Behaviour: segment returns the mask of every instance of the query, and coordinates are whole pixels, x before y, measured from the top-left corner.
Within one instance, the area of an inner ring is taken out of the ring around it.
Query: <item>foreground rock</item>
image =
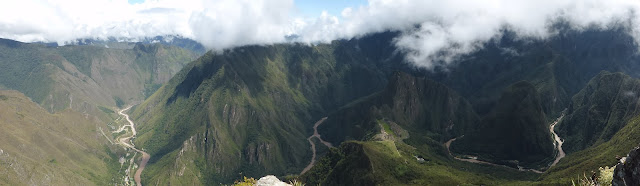
[[[614,170],[612,185],[615,186],[635,186],[640,185],[640,147],[636,147],[630,151],[627,157],[621,159],[621,160],[616,166]]]
[[[259,179],[256,183],[256,186],[291,186],[291,185],[281,181],[276,177],[272,175],[268,175]]]

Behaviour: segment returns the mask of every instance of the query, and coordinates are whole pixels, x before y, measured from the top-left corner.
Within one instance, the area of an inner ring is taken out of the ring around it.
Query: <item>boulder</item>
[[[256,183],[256,186],[291,186],[291,185],[284,182],[283,182],[276,177],[272,175],[268,175],[259,179]]]
[[[626,158],[621,158],[614,170],[612,184],[614,186],[636,186],[640,185],[640,147],[636,147],[632,150],[631,150]]]

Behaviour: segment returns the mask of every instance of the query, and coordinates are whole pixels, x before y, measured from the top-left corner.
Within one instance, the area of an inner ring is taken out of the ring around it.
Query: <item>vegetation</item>
[[[120,97],[114,96],[115,105],[119,108],[123,108],[124,104],[125,104],[124,102]]]
[[[640,69],[632,38],[616,28],[573,31],[554,25],[559,34],[546,40],[522,38],[507,30],[472,53],[458,59],[455,67],[426,72],[403,63],[403,52],[394,47],[393,40],[398,33],[390,32],[311,46],[294,44],[281,44],[269,46],[247,46],[209,53],[188,64],[195,56],[192,52],[159,44],[131,44],[131,48],[110,49],[94,46],[67,46],[55,48],[0,39],[0,87],[19,90],[41,105],[26,102],[27,98],[9,93],[0,96],[9,128],[0,137],[0,146],[10,154],[28,154],[21,161],[28,167],[43,164],[30,175],[36,178],[54,172],[80,184],[110,185],[121,182],[118,159],[127,153],[98,138],[116,114],[111,108],[147,98],[131,113],[139,132],[134,142],[153,156],[142,176],[143,184],[181,185],[190,184],[213,185],[243,179],[236,184],[251,184],[264,174],[287,175],[298,174],[311,158],[307,137],[311,135],[313,123],[324,117],[329,117],[319,128],[323,138],[339,148],[317,147],[321,157],[310,171],[298,177],[304,184],[316,185],[567,185],[586,176],[585,172],[615,164],[615,155],[623,155],[640,141],[637,101],[638,81],[621,73],[609,73],[600,71],[624,72],[634,77]],[[557,127],[560,136],[566,140],[567,157],[542,175],[510,168],[461,162],[451,157],[443,143],[459,136],[451,147],[456,153],[477,155],[481,158],[503,164],[544,167],[554,156],[547,125],[566,108],[567,116]],[[0,178],[12,185],[25,179],[21,173]],[[381,129],[394,136],[393,140],[372,141]],[[13,132],[13,123],[27,126],[28,132]],[[14,146],[23,143],[34,147],[27,152]],[[609,172],[603,169],[598,180],[605,180]],[[75,111],[81,109],[96,117],[92,118]],[[184,47],[199,48],[194,43],[184,42]],[[56,178],[50,184],[64,184]]]
[[[61,111],[67,108],[73,108],[71,100],[75,99],[75,103],[87,102],[93,105],[115,106],[133,100],[141,100],[152,93],[161,84],[166,82],[186,64],[196,58],[196,54],[180,48],[156,44],[152,45],[138,44],[139,48],[127,49],[112,49],[101,46],[77,45],[53,47],[37,44],[28,44],[10,40],[0,39],[0,86],[20,91],[51,112]],[[150,49],[142,50],[141,47]]]
[[[113,185],[115,179],[120,179],[117,168],[112,172],[111,165],[119,166],[115,157],[111,157],[103,151],[105,146],[109,145],[102,136],[96,137],[95,127],[103,125],[85,117],[80,113],[69,111],[51,114],[22,94],[16,91],[0,91],[1,95],[12,98],[0,102],[0,113],[3,117],[0,123],[0,147],[0,172],[4,172],[0,179],[1,184],[18,185],[24,184],[26,180],[39,185],[65,185],[71,182],[86,185]]]
[[[113,114],[116,112],[108,108],[102,106],[98,106],[98,108],[102,111],[107,114]]]
[[[598,171],[599,172],[593,172],[593,174],[591,177],[587,177],[587,175],[583,173],[583,177],[577,182],[576,182],[572,180],[572,185],[575,186],[608,186],[612,185],[612,181],[614,169],[616,167],[610,167],[612,168],[607,167],[603,168],[604,167],[600,167]]]
[[[467,132],[465,136],[453,142],[450,149],[454,152],[467,155],[473,155],[491,162],[498,162],[504,160],[518,160],[514,163],[509,163],[514,167],[520,166],[531,167],[545,167],[552,159],[554,151],[553,147],[553,143],[541,104],[539,95],[534,86],[527,82],[523,81],[515,84],[507,88],[502,95],[499,101],[492,111],[480,121],[476,130]],[[508,162],[500,162],[504,164]]]
[[[311,155],[306,140],[316,119],[322,117],[321,113],[381,89],[385,85],[376,82],[384,82],[389,71],[380,69],[369,69],[358,60],[362,54],[356,52],[353,48],[343,51],[344,44],[336,43],[331,45],[324,45],[312,47],[299,45],[249,46],[225,51],[219,54],[207,53],[203,57],[187,66],[134,111],[132,116],[138,123],[142,123],[136,143],[142,145],[152,156],[151,162],[143,175],[147,180],[165,182],[182,182],[180,177],[171,177],[165,167],[176,165],[207,175],[200,180],[203,184],[228,183],[238,176],[233,172],[243,172],[245,176],[258,177],[266,173],[280,175],[297,173],[307,164]],[[202,163],[197,166],[177,162],[175,153],[186,147],[183,143],[174,142],[192,139],[208,139],[206,145],[198,145],[190,158]],[[364,81],[363,77],[371,80],[371,76],[378,78],[372,81]],[[351,52],[347,54],[338,54],[338,52]],[[215,154],[217,158],[207,159]],[[330,98],[326,95],[336,95]],[[228,170],[220,173],[221,169]]]
[[[364,141],[363,149],[369,149],[366,158],[380,158],[394,162],[392,154],[381,153],[375,157],[370,150],[396,147],[401,155],[406,146],[414,147],[418,150],[405,150],[407,161],[415,155],[420,155],[436,165],[427,168],[395,167],[392,178],[376,175],[385,183],[394,183],[414,175],[452,178],[442,183],[478,184],[569,184],[573,176],[561,172],[571,169],[563,164],[574,160],[564,160],[543,176],[513,170],[460,163],[452,159],[442,144],[450,139],[465,135],[451,147],[457,152],[478,154],[486,160],[519,160],[516,164],[531,167],[543,167],[553,158],[554,152],[547,125],[574,102],[571,98],[587,85],[590,79],[603,70],[627,72],[634,75],[640,66],[630,64],[639,58],[634,53],[630,36],[615,28],[578,31],[563,30],[561,25],[553,25],[560,34],[546,40],[520,39],[512,32],[504,30],[502,35],[486,43],[481,49],[459,59],[455,68],[439,69],[429,72],[414,69],[402,62],[402,52],[397,50],[392,43],[397,33],[380,33],[353,40],[346,40],[312,46],[285,44],[269,46],[248,46],[207,54],[187,66],[133,111],[132,117],[141,124],[136,144],[141,144],[153,157],[142,178],[150,183],[187,183],[189,176],[175,177],[173,167],[184,167],[185,174],[204,175],[195,181],[204,184],[228,183],[240,178],[238,173],[252,177],[262,176],[267,173],[279,175],[296,174],[307,164],[310,156],[306,139],[311,133],[311,125],[324,116],[330,116],[319,129],[324,139],[335,145],[351,140]],[[383,129],[395,131],[398,127],[410,132],[404,144],[368,142],[376,133],[377,121],[390,121]],[[367,178],[374,176],[368,168],[347,164],[353,160],[358,166],[363,156],[361,152],[357,157],[339,157],[335,159],[350,159],[343,164],[324,166],[331,174],[354,170],[353,174]],[[487,150],[461,148],[457,146],[479,140]],[[317,175],[309,179],[311,185],[333,180]],[[575,170],[604,166],[603,161],[596,161]],[[552,179],[556,173],[570,179]],[[154,48],[138,47],[139,51],[148,51]],[[340,180],[340,183],[355,183],[354,180]],[[461,179],[446,175],[464,175]],[[505,149],[516,148],[515,153]],[[372,167],[385,164],[381,161]],[[614,133],[620,130],[611,128]]]
[[[251,178],[243,177],[243,180],[239,181],[235,181],[233,185],[234,186],[254,186],[256,184],[257,180],[253,178]]]
[[[573,103],[568,109],[568,113],[565,119],[558,126],[559,135],[565,136],[565,148],[569,152],[575,152],[606,141],[610,140],[616,132],[623,128],[628,121],[640,113],[639,105],[636,104],[640,90],[640,80],[634,79],[627,75],[620,73],[611,73],[603,71],[591,80],[588,85],[573,97]]]

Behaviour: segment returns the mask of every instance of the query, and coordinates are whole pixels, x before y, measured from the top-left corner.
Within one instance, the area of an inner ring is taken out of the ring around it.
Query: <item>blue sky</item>
[[[297,10],[295,13],[304,17],[316,17],[320,15],[322,11],[327,11],[330,15],[340,16],[343,9],[347,7],[351,7],[356,8],[367,4],[367,0],[294,0]],[[143,3],[146,0],[127,0],[131,4]]]
[[[146,0],[128,0],[129,4],[135,4],[142,3]]]
[[[367,0],[295,0],[295,3],[299,10],[302,15],[306,17],[316,17],[320,15],[322,11],[327,11],[330,15],[340,16],[343,9],[347,7],[352,7],[355,9],[356,7],[363,6],[367,4]]]

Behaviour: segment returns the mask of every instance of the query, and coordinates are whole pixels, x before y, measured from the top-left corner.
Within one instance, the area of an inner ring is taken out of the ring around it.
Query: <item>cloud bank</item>
[[[604,28],[622,21],[629,21],[631,35],[640,38],[640,20],[636,12],[640,9],[640,1],[626,0],[530,0],[522,1],[500,0],[475,1],[461,0],[369,0],[367,5],[345,8],[340,15],[331,15],[325,12],[315,17],[295,17],[296,6],[294,0],[148,0],[144,3],[131,5],[125,0],[22,0],[18,2],[5,3],[0,8],[0,37],[27,42],[39,41],[65,43],[82,38],[115,38],[136,39],[166,35],[178,35],[196,40],[208,48],[216,50],[251,44],[268,44],[288,42],[287,36],[296,35],[296,41],[307,43],[329,42],[336,39],[347,39],[384,31],[400,31],[401,35],[395,39],[396,46],[407,53],[406,59],[419,67],[431,68],[449,65],[460,55],[478,50],[483,43],[500,34],[501,29],[508,28],[516,32],[518,36],[544,38],[550,36],[549,25],[559,18],[566,20],[575,28],[598,27]]]

